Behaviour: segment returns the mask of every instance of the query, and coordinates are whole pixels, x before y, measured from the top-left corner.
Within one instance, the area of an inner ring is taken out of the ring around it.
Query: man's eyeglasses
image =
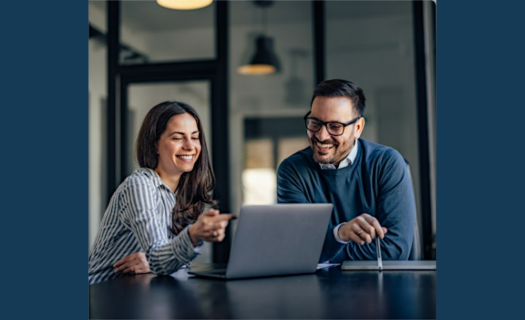
[[[324,122],[318,119],[313,117],[309,117],[311,112],[309,111],[304,117],[306,128],[310,131],[314,132],[318,132],[324,126],[325,126],[329,134],[335,136],[339,136],[343,134],[346,127],[354,123],[362,117],[359,116],[350,121],[346,123],[336,122],[335,121],[331,122]]]

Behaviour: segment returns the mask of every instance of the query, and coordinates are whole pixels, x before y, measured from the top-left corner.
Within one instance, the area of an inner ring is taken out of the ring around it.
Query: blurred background
[[[165,8],[154,1],[89,1],[89,248],[93,242],[108,201],[118,185],[138,166],[134,156],[134,141],[144,117],[151,107],[166,100],[182,101],[194,107],[202,119],[217,180],[215,195],[220,201],[220,211],[238,213],[243,204],[276,204],[276,170],[282,160],[308,145],[302,116],[309,110],[313,89],[322,80],[336,78],[348,79],[363,88],[367,101],[363,138],[397,148],[412,167],[423,259],[436,259],[436,84],[435,3],[431,1],[303,1],[213,1],[209,4],[199,9],[185,10]],[[220,244],[206,244],[198,262],[226,262],[235,228],[235,221],[229,229],[227,238]]]

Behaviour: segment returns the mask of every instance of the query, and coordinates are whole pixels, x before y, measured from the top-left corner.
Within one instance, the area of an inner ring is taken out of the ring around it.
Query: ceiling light
[[[255,40],[255,53],[249,63],[241,66],[237,68],[237,73],[245,75],[262,75],[271,74],[279,71],[280,67],[278,59],[273,50],[273,39],[265,35],[266,25],[266,17],[264,14],[262,21],[262,27],[260,33]],[[270,1],[255,0],[255,5],[262,8],[266,8],[274,2]],[[262,13],[266,13],[264,9]]]
[[[205,7],[209,5],[214,1],[212,0],[156,0],[157,3],[161,6],[171,9],[184,10],[188,10],[197,9]]]
[[[241,74],[246,75],[263,75],[270,74],[276,72],[279,68],[279,63],[273,51],[273,39],[260,34],[257,38],[255,43],[256,47],[255,53],[249,63],[249,64],[238,67],[237,71]]]

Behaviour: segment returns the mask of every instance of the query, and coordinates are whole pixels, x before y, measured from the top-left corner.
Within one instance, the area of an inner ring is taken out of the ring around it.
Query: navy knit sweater
[[[407,260],[413,243],[415,214],[415,203],[413,189],[404,159],[395,149],[357,138],[359,144],[358,153],[353,164],[339,170],[322,170],[318,163],[314,162],[311,148],[307,147],[284,160],[279,167],[277,177],[277,199],[279,203],[332,203],[334,208],[327,232],[320,261],[340,262],[344,260],[377,260],[375,241],[369,244],[360,245],[352,241],[347,244],[338,243],[333,234],[333,228],[340,223],[349,221],[363,213],[367,213],[377,218],[380,224],[389,230],[381,244],[383,260]]]

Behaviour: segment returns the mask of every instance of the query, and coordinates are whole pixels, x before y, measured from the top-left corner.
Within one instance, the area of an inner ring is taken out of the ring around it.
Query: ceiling
[[[214,18],[214,9],[215,3],[205,8],[194,10],[184,11],[167,9],[159,6],[155,1],[122,1],[121,6],[122,21],[131,31],[138,30],[154,32],[161,32],[165,30],[205,27],[210,27]],[[261,9],[254,5],[254,1],[240,0],[235,0],[230,3],[230,25],[251,25],[260,22],[262,10],[266,10],[267,24],[276,24],[286,22],[306,21],[311,19],[311,1],[299,0],[275,1],[270,7]],[[407,1],[362,1],[342,0],[337,1],[337,10],[330,6],[336,0],[327,0],[325,10],[327,19],[369,18],[376,16],[406,14]],[[106,7],[106,1],[97,1],[89,0],[92,5],[104,11]]]

